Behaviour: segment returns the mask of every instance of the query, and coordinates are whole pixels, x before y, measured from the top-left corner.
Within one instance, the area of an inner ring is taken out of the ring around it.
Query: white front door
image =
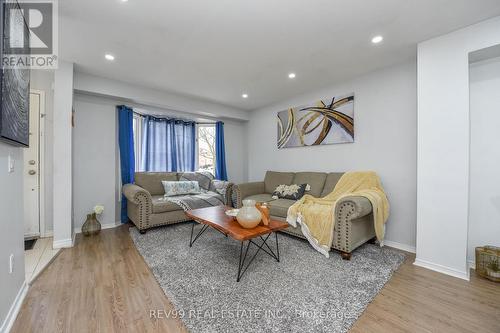
[[[40,160],[40,142],[41,94],[37,93],[31,92],[30,97],[29,135],[29,148],[24,149],[23,169],[24,175],[24,197],[25,237],[35,237],[40,236]]]

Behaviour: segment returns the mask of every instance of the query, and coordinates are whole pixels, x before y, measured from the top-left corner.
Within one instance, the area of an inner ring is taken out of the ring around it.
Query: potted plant
[[[487,272],[488,276],[492,277],[496,279],[500,279],[500,269],[499,265],[498,260],[496,257],[494,260],[490,262],[490,263],[487,267]]]
[[[96,205],[93,210],[93,213],[89,214],[87,214],[87,218],[85,222],[82,227],[82,233],[86,236],[94,235],[99,233],[101,229],[101,225],[98,219],[97,220],[97,216],[102,214],[104,211],[104,206],[100,205]]]

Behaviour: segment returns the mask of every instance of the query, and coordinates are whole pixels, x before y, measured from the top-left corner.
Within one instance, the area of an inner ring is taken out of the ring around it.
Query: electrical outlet
[[[14,171],[15,165],[15,161],[10,154],[8,157],[8,171],[9,173],[13,173]]]
[[[13,273],[14,265],[14,255],[12,254],[10,254],[9,259],[9,274],[12,274]]]

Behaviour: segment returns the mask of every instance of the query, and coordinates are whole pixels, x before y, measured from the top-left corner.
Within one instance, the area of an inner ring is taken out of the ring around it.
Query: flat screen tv
[[[0,59],[2,59],[2,64],[0,72],[0,84],[1,88],[0,103],[0,139],[16,146],[29,146],[29,102],[30,80],[30,72],[29,68],[4,68],[3,63],[7,48],[12,53],[8,46],[12,38],[23,36],[24,46],[19,54],[25,56],[29,56],[29,30],[21,13],[19,3],[16,1],[1,0],[0,13],[1,22],[0,27]],[[11,15],[14,9],[15,14]]]

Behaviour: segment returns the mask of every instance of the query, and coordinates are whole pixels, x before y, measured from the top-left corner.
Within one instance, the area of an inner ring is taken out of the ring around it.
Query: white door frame
[[[45,120],[45,92],[41,90],[30,89],[30,94],[35,94],[39,95],[40,104],[39,107],[39,153],[39,170],[39,221],[40,237],[46,237],[45,222],[45,172]]]

